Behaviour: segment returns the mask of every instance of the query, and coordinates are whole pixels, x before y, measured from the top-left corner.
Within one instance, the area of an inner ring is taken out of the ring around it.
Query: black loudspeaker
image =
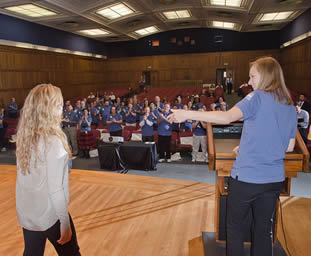
[[[120,165],[120,160],[119,162],[117,151],[120,145],[118,144],[113,143],[109,144],[103,144],[98,146],[98,153],[100,164],[100,168],[102,169],[113,170],[113,171],[122,169]]]

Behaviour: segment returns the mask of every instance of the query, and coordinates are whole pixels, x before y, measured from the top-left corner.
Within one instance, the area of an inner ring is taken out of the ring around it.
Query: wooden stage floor
[[[197,248],[190,248],[194,246],[201,247],[197,240],[203,232],[214,232],[214,208],[215,186],[202,183],[113,173],[77,170],[72,170],[70,174],[70,199],[69,210],[73,218],[76,227],[79,245],[83,256],[173,256],[189,256],[189,251],[195,252]],[[22,231],[17,222],[15,207],[15,189],[16,167],[0,165],[0,205],[1,209],[0,228],[0,256],[13,256],[22,255],[23,247]],[[285,198],[284,202],[283,211],[288,244],[292,254],[297,256],[310,255],[311,247],[311,200],[300,198]],[[52,246],[47,242],[45,256],[57,255]],[[278,231],[281,242],[283,242],[281,228]],[[198,252],[191,255],[199,256]]]

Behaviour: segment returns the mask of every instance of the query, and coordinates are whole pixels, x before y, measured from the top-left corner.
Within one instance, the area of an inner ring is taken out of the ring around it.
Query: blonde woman
[[[244,120],[243,130],[239,146],[234,149],[236,160],[232,168],[229,184],[229,189],[227,205],[227,256],[244,256],[243,244],[245,235],[244,230],[245,219],[252,210],[253,218],[252,241],[252,256],[272,256],[273,237],[272,231],[276,202],[280,194],[285,176],[284,164],[285,152],[293,151],[294,147],[297,127],[296,112],[290,95],[286,87],[282,70],[280,64],[272,57],[263,57],[250,64],[249,83],[254,90],[227,112],[207,112],[175,110],[169,119],[183,121],[188,118],[213,123],[226,124],[240,119]]]
[[[68,185],[68,160],[71,153],[67,141],[66,136],[63,132],[60,125],[62,116],[63,98],[60,89],[50,84],[42,84],[33,88],[28,95],[24,104],[18,126],[16,145],[17,167],[16,196],[16,205],[18,220],[23,229],[24,240],[25,244],[24,252],[23,256],[42,256],[44,253],[46,238],[52,243],[59,255],[73,256],[80,255],[73,223],[68,211],[69,192]]]

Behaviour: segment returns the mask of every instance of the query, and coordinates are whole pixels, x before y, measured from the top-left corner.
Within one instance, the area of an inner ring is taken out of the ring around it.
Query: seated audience
[[[139,124],[142,129],[142,141],[145,142],[153,142],[154,140],[154,130],[153,125],[157,122],[157,118],[151,112],[149,107],[146,107],[144,111],[146,113],[142,116]]]
[[[111,108],[110,114],[107,119],[107,123],[109,127],[110,136],[115,136],[122,137],[122,127],[121,125],[123,121],[121,116],[118,112],[117,114],[116,108],[117,107],[113,106]]]
[[[88,99],[94,99],[95,97],[96,96],[92,93],[94,92],[90,92],[90,96],[89,94]]]
[[[178,109],[182,109],[183,108],[182,99],[180,95],[177,97],[177,107]]]
[[[159,116],[157,121],[158,123],[158,136],[159,156],[159,162],[163,162],[163,161],[167,160],[167,162],[171,162],[171,156],[170,147],[171,143],[172,127],[172,121],[171,121],[167,119],[171,112],[170,111],[170,105],[165,103],[163,113],[159,113]]]
[[[77,134],[77,125],[79,121],[80,120],[78,116],[73,110],[72,106],[70,105],[66,107],[66,110],[63,115],[62,126],[63,124],[63,130],[66,135],[68,143],[68,144],[71,148],[72,152],[73,157],[74,156],[78,155]]]
[[[309,123],[309,113],[305,110],[304,110],[298,105],[296,105],[297,116],[298,122],[298,129],[305,144],[306,145],[307,145],[308,135],[307,131]]]
[[[206,128],[206,122],[199,121],[195,121],[195,119],[192,124],[193,129],[193,133],[192,158],[192,162],[196,162],[198,158],[199,151],[200,145],[203,153],[205,159],[204,159],[207,163],[207,148],[206,137],[207,133]],[[199,111],[203,111],[202,107]]]
[[[84,109],[83,112],[82,116],[79,123],[80,130],[79,149],[80,149],[82,153],[82,157],[89,158],[90,158],[89,152],[94,142],[93,139],[93,134],[91,130],[91,126],[92,120],[91,116],[89,114],[88,109]]]
[[[17,118],[18,116],[18,106],[16,102],[14,96],[13,98],[12,96],[11,101],[8,105],[8,116],[11,118]]]
[[[227,103],[225,102],[223,97],[219,97],[217,101],[216,102],[216,107],[220,107],[221,111],[228,111],[228,107],[229,108]]]

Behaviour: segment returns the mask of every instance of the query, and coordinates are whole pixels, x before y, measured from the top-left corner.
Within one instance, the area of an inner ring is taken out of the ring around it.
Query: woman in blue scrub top
[[[110,137],[111,136],[115,136],[122,137],[122,127],[121,125],[123,121],[121,116],[118,112],[117,114],[116,108],[117,107],[113,106],[111,108],[110,114],[107,119],[107,123],[109,126]]]
[[[252,246],[251,250],[253,256],[272,256],[273,237],[272,231],[276,202],[280,194],[285,177],[285,173],[283,160],[286,152],[290,152],[294,150],[297,125],[297,120],[294,106],[284,80],[283,72],[279,63],[273,57],[263,57],[250,64],[249,83],[254,90],[227,112],[204,112],[176,110],[168,119],[182,121],[189,118],[213,123],[226,124],[242,119],[244,120],[243,130],[239,147],[235,148],[236,160],[232,168],[229,184],[229,191],[227,205],[227,256],[244,256],[244,239],[243,224],[248,213],[251,209],[253,214]]]

